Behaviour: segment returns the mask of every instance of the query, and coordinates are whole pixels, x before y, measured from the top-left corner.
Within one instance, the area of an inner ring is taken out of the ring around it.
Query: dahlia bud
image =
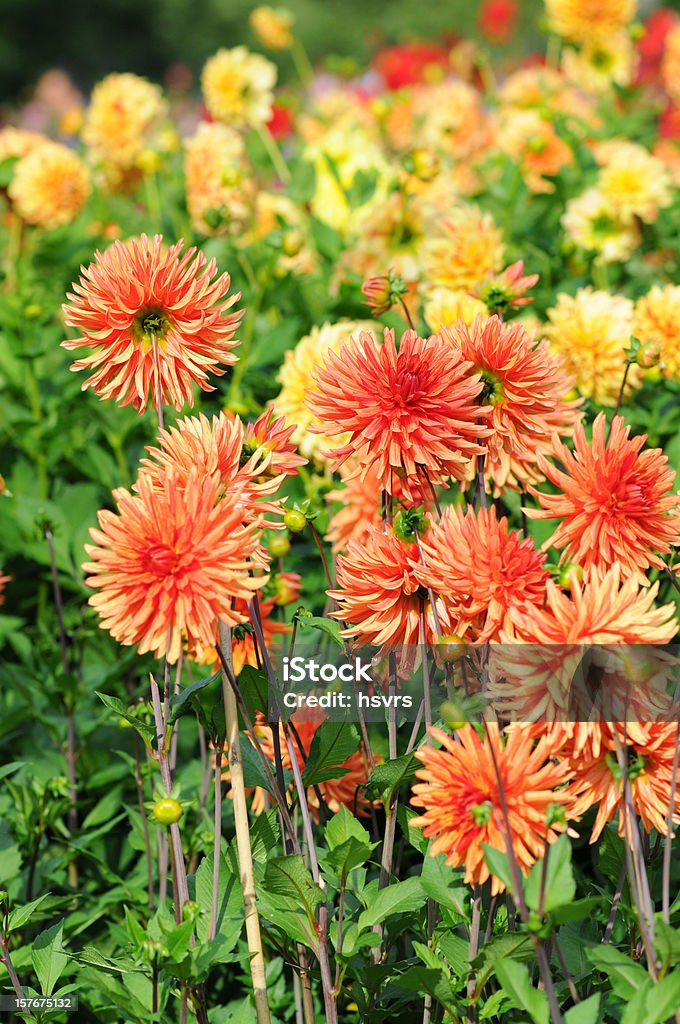
[[[641,345],[636,354],[636,361],[639,366],[644,369],[650,369],[654,367],[659,363],[661,355],[658,345],[653,342],[649,342]]]
[[[524,263],[520,260],[506,268],[502,273],[492,276],[475,288],[470,294],[484,302],[490,315],[497,314],[506,318],[514,310],[530,303],[533,299],[526,296],[526,292],[538,282],[540,276],[536,274],[523,276]]]
[[[403,279],[390,269],[386,275],[379,275],[367,279],[362,286],[362,293],[365,297],[365,302],[375,316],[380,316],[389,311],[407,291],[407,286]]]

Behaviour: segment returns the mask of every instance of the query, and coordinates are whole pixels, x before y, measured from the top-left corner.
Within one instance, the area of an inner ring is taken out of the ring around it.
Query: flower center
[[[470,818],[476,825],[482,827],[489,823],[492,815],[492,804],[488,801],[472,805],[470,808]]]
[[[165,344],[165,340],[172,325],[168,316],[162,308],[152,307],[139,312],[133,322],[132,331],[135,343],[142,348],[145,353],[149,351],[155,343],[163,350]]]
[[[178,570],[180,558],[177,552],[166,545],[159,544],[150,547],[143,557],[143,566],[146,571],[159,577],[166,577],[174,574]]]
[[[483,382],[483,388],[480,397],[481,404],[489,405],[494,405],[501,404],[505,397],[502,381],[497,375],[490,371],[485,369],[481,369],[480,374]]]
[[[628,745],[625,749],[625,754],[627,766],[626,770],[629,781],[632,782],[645,772],[646,766],[646,761],[645,757],[632,747]],[[623,777],[620,764],[617,756],[615,752],[610,752],[605,755],[605,760],[609,768],[612,775],[617,782],[621,782]]]

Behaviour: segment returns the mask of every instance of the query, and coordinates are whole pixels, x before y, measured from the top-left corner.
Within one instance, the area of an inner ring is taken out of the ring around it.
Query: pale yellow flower
[[[546,0],[546,10],[551,31],[570,41],[588,43],[595,39],[606,39],[629,24],[635,16],[637,4],[635,0]]]
[[[380,147],[358,131],[352,132],[339,129],[327,132],[319,142],[309,145],[305,151],[305,158],[314,164],[316,175],[316,185],[310,208],[315,216],[342,234],[357,235],[371,209],[384,200],[396,178],[396,172],[387,162]]]
[[[669,206],[672,200],[672,186],[671,177],[662,161],[652,155],[639,144],[621,139],[612,139],[598,145],[595,152],[596,158],[601,167],[598,180],[599,190],[610,206],[611,213],[626,223],[637,217],[648,224],[656,221],[660,209]]]
[[[445,287],[453,291],[466,289],[491,276],[502,268],[504,249],[501,233],[490,214],[473,205],[459,205],[441,222],[438,233],[426,238],[422,246],[422,256],[424,275],[430,285]]]
[[[472,324],[478,315],[486,316],[487,311],[483,302],[464,291],[452,291],[448,289],[439,287],[431,290],[426,294],[424,306],[424,319],[430,331],[434,333],[439,333],[442,327],[454,325],[461,319],[468,325]]]
[[[314,326],[308,335],[302,338],[294,349],[286,351],[278,379],[282,386],[281,392],[274,402],[277,415],[284,416],[288,425],[296,425],[292,438],[301,454],[319,464],[328,463],[327,452],[345,443],[344,436],[335,435],[327,437],[322,434],[311,432],[310,427],[319,425],[320,421],[307,407],[308,395],[317,388],[313,374],[324,362],[329,351],[338,351],[343,342],[363,331],[373,332],[378,325],[371,321],[342,320],[334,324],[326,323],[320,327]]]
[[[544,332],[552,351],[563,358],[566,372],[574,376],[576,387],[584,395],[603,405],[615,405],[625,370],[626,360],[625,350],[629,346],[633,325],[633,303],[626,297],[587,287],[578,290],[576,296],[559,293],[557,303],[547,314],[549,319]],[[629,389],[640,384],[640,375],[637,366],[632,366],[628,376]]]
[[[225,125],[205,122],[199,125],[197,131],[185,144],[185,169],[187,193],[187,205],[194,227],[206,234],[222,233],[236,235],[243,231],[251,216],[256,187],[252,172],[247,161],[244,141],[239,133]]]
[[[669,285],[654,285],[647,294],[636,302],[633,329],[633,334],[643,343],[650,343],[658,345],[665,376],[680,379],[680,286]]]
[[[292,46],[293,40],[292,28],[294,19],[292,13],[285,9],[277,9],[263,5],[256,8],[251,12],[249,20],[251,28],[262,45],[273,51],[280,51],[288,49]]]
[[[588,92],[599,95],[609,93],[614,85],[625,87],[632,83],[638,63],[637,52],[629,33],[623,29],[610,37],[585,43],[580,49],[566,47],[562,56],[562,67],[568,80]]]
[[[626,222],[613,214],[611,203],[597,187],[591,187],[580,195],[569,200],[562,218],[562,225],[568,237],[579,247],[596,254],[596,263],[613,263],[626,261],[632,254],[640,243],[641,239],[637,225],[633,222]]]
[[[8,190],[8,194],[16,211],[24,221],[47,230],[54,229],[71,223],[82,209],[90,193],[90,176],[87,168],[81,159],[67,147],[51,142],[45,142],[17,162]]]
[[[271,115],[273,100],[273,91],[277,75],[276,67],[272,62],[241,45],[232,49],[221,48],[206,62],[200,79],[207,109],[215,119],[236,128],[253,128],[266,123]]]
[[[12,158],[20,158],[26,156],[35,149],[49,141],[46,136],[10,126],[6,126],[0,132],[0,162]]]
[[[167,115],[168,109],[160,88],[145,79],[130,73],[110,75],[101,80],[94,88],[83,126],[82,137],[91,154],[94,163],[102,168],[110,185],[115,188],[124,181],[128,173],[137,169],[140,156],[144,150],[154,145],[163,120]]]

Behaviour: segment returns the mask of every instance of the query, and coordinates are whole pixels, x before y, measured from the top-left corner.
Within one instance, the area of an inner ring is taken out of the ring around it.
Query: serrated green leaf
[[[359,740],[358,733],[352,724],[347,722],[324,721],[314,734],[306,764],[302,776],[304,784],[308,787],[330,779],[339,778],[348,771],[341,766],[358,750]]]
[[[366,789],[366,795],[371,799],[381,799],[386,806],[391,803],[396,792],[404,784],[412,780],[420,763],[413,753],[409,753],[383,763],[376,766],[369,778]]]
[[[60,922],[40,933],[33,942],[31,952],[32,961],[41,989],[42,996],[51,996],[57,981],[69,962],[69,955],[63,951],[63,922]]]

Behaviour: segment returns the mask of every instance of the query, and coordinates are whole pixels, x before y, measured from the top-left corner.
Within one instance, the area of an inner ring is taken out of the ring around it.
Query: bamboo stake
[[[251,955],[250,966],[258,1024],[271,1024],[266,984],[265,965],[259,918],[256,902],[254,875],[240,741],[237,702],[226,672],[223,667],[222,676],[222,685],[225,713],[226,735],[228,747],[238,856],[244,903],[247,944]],[[219,625],[219,641],[225,659],[231,667],[231,630],[220,620]]]

